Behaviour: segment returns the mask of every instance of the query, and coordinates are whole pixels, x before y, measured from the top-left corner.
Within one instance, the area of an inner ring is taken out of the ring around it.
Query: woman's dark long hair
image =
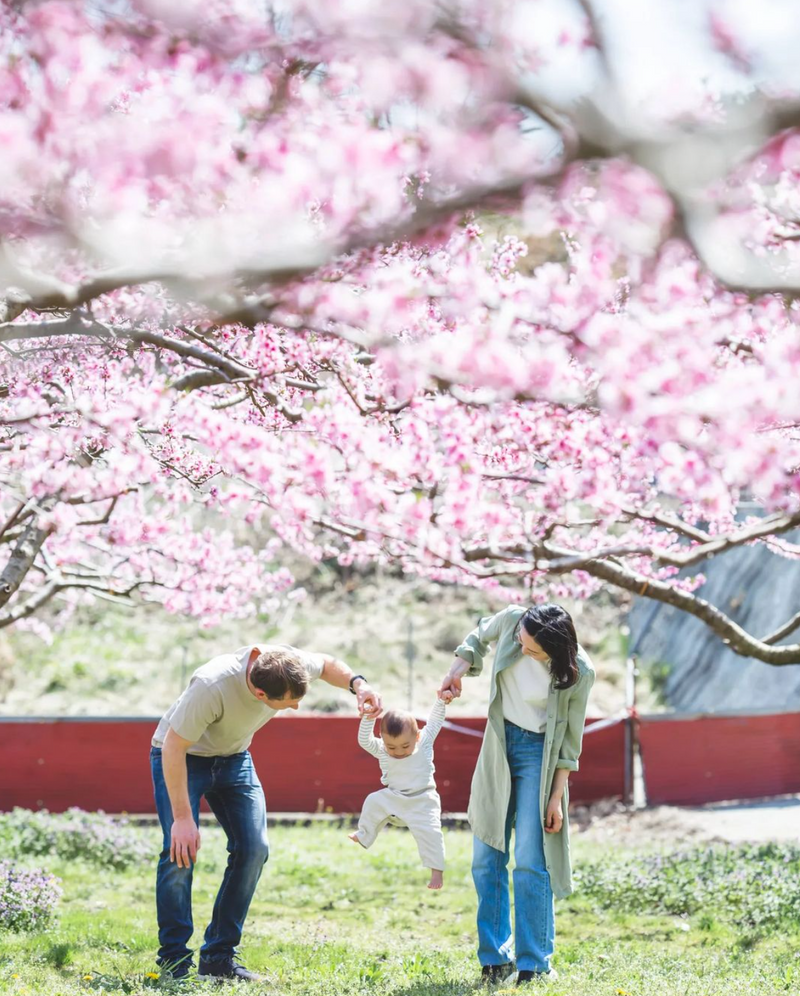
[[[529,608],[520,619],[520,627],[541,646],[550,658],[550,673],[557,689],[565,689],[575,684],[578,679],[578,667],[577,663],[578,643],[573,620],[568,612],[556,604],[546,604]]]

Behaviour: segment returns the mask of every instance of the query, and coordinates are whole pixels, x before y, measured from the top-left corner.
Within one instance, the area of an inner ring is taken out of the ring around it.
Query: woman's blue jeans
[[[548,972],[555,941],[554,898],[544,856],[542,824],[539,799],[544,742],[544,734],[533,733],[505,721],[506,748],[511,775],[511,792],[506,825],[505,851],[497,850],[474,837],[472,874],[478,897],[477,925],[479,942],[478,954],[480,965],[502,965],[516,959],[518,970]],[[512,827],[515,827],[515,867],[513,871],[515,930],[512,936],[508,868]]]
[[[228,862],[200,953],[200,963],[232,961],[257,883],[269,854],[265,798],[248,751],[229,756],[206,757],[187,755],[188,794],[194,821],[198,824],[200,801],[203,796],[227,835]],[[192,952],[188,945],[193,932],[192,897],[193,866],[182,868],[170,860],[172,809],[163,775],[161,749],[152,747],[151,764],[157,810],[163,833],[163,842],[157,869],[156,898],[160,945],[158,963],[164,967],[175,966],[175,974],[183,974],[191,966]]]

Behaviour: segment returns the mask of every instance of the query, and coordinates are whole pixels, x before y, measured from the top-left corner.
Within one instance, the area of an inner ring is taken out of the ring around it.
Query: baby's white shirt
[[[382,739],[374,736],[375,720],[368,714],[363,715],[359,726],[358,741],[360,746],[378,759],[382,773],[381,782],[388,788],[403,795],[414,795],[430,789],[435,789],[433,754],[434,741],[441,729],[445,719],[445,703],[438,698],[430,713],[415,750],[412,754],[402,758],[395,758],[388,754]]]

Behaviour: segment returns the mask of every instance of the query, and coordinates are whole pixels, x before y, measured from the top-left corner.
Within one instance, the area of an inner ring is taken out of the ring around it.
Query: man
[[[193,867],[200,847],[199,808],[203,795],[228,838],[229,859],[200,952],[199,975],[262,982],[262,978],[233,960],[250,904],[268,854],[265,798],[248,749],[254,733],[283,709],[297,709],[311,681],[319,678],[336,687],[349,689],[357,698],[358,713],[380,715],[381,701],[362,675],[355,675],[345,663],[325,654],[306,652],[287,645],[249,646],[213,659],[194,672],[188,687],[162,718],[152,739],[151,762],[157,810],[164,837],[157,872],[156,897],[159,932],[159,965],[175,979],[187,976],[193,959],[188,943],[193,931],[191,896]]]

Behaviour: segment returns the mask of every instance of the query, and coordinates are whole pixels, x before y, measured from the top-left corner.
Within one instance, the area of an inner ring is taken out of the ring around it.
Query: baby
[[[431,870],[429,889],[441,889],[443,884],[444,856],[444,842],[441,826],[441,803],[434,780],[433,745],[445,719],[445,701],[437,700],[421,733],[412,714],[398,710],[387,711],[381,718],[380,740],[373,735],[375,721],[372,715],[365,713],[360,722],[358,738],[359,745],[378,759],[382,774],[381,781],[387,787],[369,795],[364,802],[357,831],[349,835],[350,839],[369,849],[386,823],[409,828],[417,844],[422,864]]]

